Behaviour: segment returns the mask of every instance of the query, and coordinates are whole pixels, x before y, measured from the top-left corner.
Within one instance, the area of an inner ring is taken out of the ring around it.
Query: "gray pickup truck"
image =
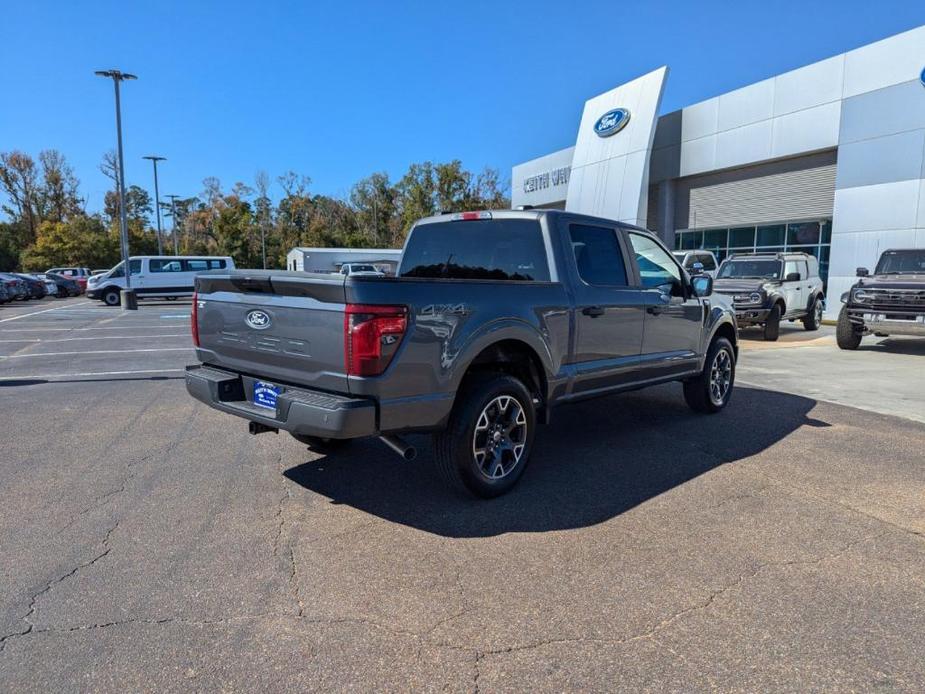
[[[436,468],[453,486],[485,498],[500,495],[515,485],[530,456],[538,420],[549,422],[554,406],[670,381],[682,381],[685,400],[695,411],[718,412],[730,402],[737,355],[737,328],[730,301],[712,293],[712,277],[689,276],[657,238],[645,230],[612,221],[555,210],[517,210],[442,215],[419,220],[410,233],[396,277],[381,278],[278,271],[216,271],[198,275],[191,327],[199,362],[186,370],[187,389],[194,397],[215,408],[248,420],[251,433],[286,431],[316,450],[359,437],[377,436],[405,458],[414,458],[414,449],[400,435],[407,432],[433,432]]]

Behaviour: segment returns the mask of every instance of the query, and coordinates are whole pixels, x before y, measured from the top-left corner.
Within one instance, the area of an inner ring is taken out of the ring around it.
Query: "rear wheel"
[[[707,413],[716,413],[723,409],[728,403],[732,393],[735,376],[735,352],[729,340],[724,337],[717,337],[711,345],[706,357],[702,373],[695,378],[684,382],[683,386],[685,401],[695,411]]]
[[[109,306],[118,306],[121,302],[120,293],[118,289],[110,288],[103,293],[102,298],[105,304]]]
[[[459,394],[446,429],[434,436],[434,448],[437,467],[444,480],[456,489],[484,498],[496,497],[509,491],[516,483],[526,467],[531,452],[536,423],[535,409],[532,395],[523,383],[515,377],[499,373],[475,376]]]
[[[763,336],[765,341],[777,341],[779,337],[781,314],[781,309],[779,304],[775,304],[770,311],[765,322]]]
[[[858,348],[861,341],[862,335],[849,320],[846,307],[843,307],[840,312],[836,329],[836,340],[839,348],[845,350],[854,350]]]
[[[807,316],[802,320],[805,330],[810,331],[814,331],[818,330],[822,322],[824,306],[824,302],[821,297],[817,297],[814,301]]]

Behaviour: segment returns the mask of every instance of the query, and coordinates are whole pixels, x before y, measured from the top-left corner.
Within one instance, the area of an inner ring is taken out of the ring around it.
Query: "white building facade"
[[[586,102],[575,146],[514,166],[512,173],[512,205],[563,208],[646,226],[676,249],[706,248],[723,257],[731,252],[762,250],[801,250],[816,255],[827,284],[829,318],[839,311],[837,297],[853,283],[857,266],[873,268],[880,253],[887,248],[925,247],[925,30],[924,26],[660,116],[659,107],[669,70],[663,67]]]

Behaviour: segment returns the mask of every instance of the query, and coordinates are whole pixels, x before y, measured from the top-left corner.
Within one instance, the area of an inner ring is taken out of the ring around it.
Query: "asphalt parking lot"
[[[250,436],[242,423],[188,398],[181,371],[191,360],[187,302],[142,303],[138,312],[124,312],[79,298],[0,306],[0,402],[4,431],[0,461],[0,691],[299,690],[603,691],[924,690],[925,667],[925,347],[912,341],[872,340],[855,354],[837,351],[829,327],[813,335],[788,326],[774,346],[744,332],[738,386],[730,409],[717,416],[695,416],[685,406],[676,385],[565,407],[538,437],[532,465],[512,494],[490,502],[451,497],[431,473],[427,447],[413,464],[404,462],[376,441],[357,442],[335,456],[318,456],[285,435]]]

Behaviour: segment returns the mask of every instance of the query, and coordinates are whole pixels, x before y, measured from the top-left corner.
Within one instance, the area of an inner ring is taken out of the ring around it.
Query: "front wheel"
[[[532,394],[519,379],[505,374],[494,373],[474,377],[459,394],[446,429],[434,436],[434,450],[437,467],[442,477],[454,488],[484,498],[493,498],[505,493],[515,485],[527,465],[532,447],[536,424],[536,415]]]
[[[779,337],[781,314],[781,309],[779,304],[775,304],[768,314],[764,327],[763,336],[765,341],[777,341]]]
[[[118,306],[121,302],[120,293],[118,289],[109,289],[104,292],[102,298],[105,304],[109,306]]]
[[[806,331],[817,331],[821,325],[823,316],[824,302],[821,297],[817,297],[814,301],[812,306],[809,312],[802,322]]]
[[[683,384],[684,397],[689,407],[698,412],[715,413],[723,409],[728,403],[731,397],[735,376],[735,352],[729,340],[723,337],[718,337],[712,343],[706,357],[703,370],[701,374]]]
[[[836,339],[838,347],[843,350],[856,350],[859,346],[861,342],[862,336],[861,332],[857,330],[848,318],[847,310],[844,306],[840,312],[836,329]]]

